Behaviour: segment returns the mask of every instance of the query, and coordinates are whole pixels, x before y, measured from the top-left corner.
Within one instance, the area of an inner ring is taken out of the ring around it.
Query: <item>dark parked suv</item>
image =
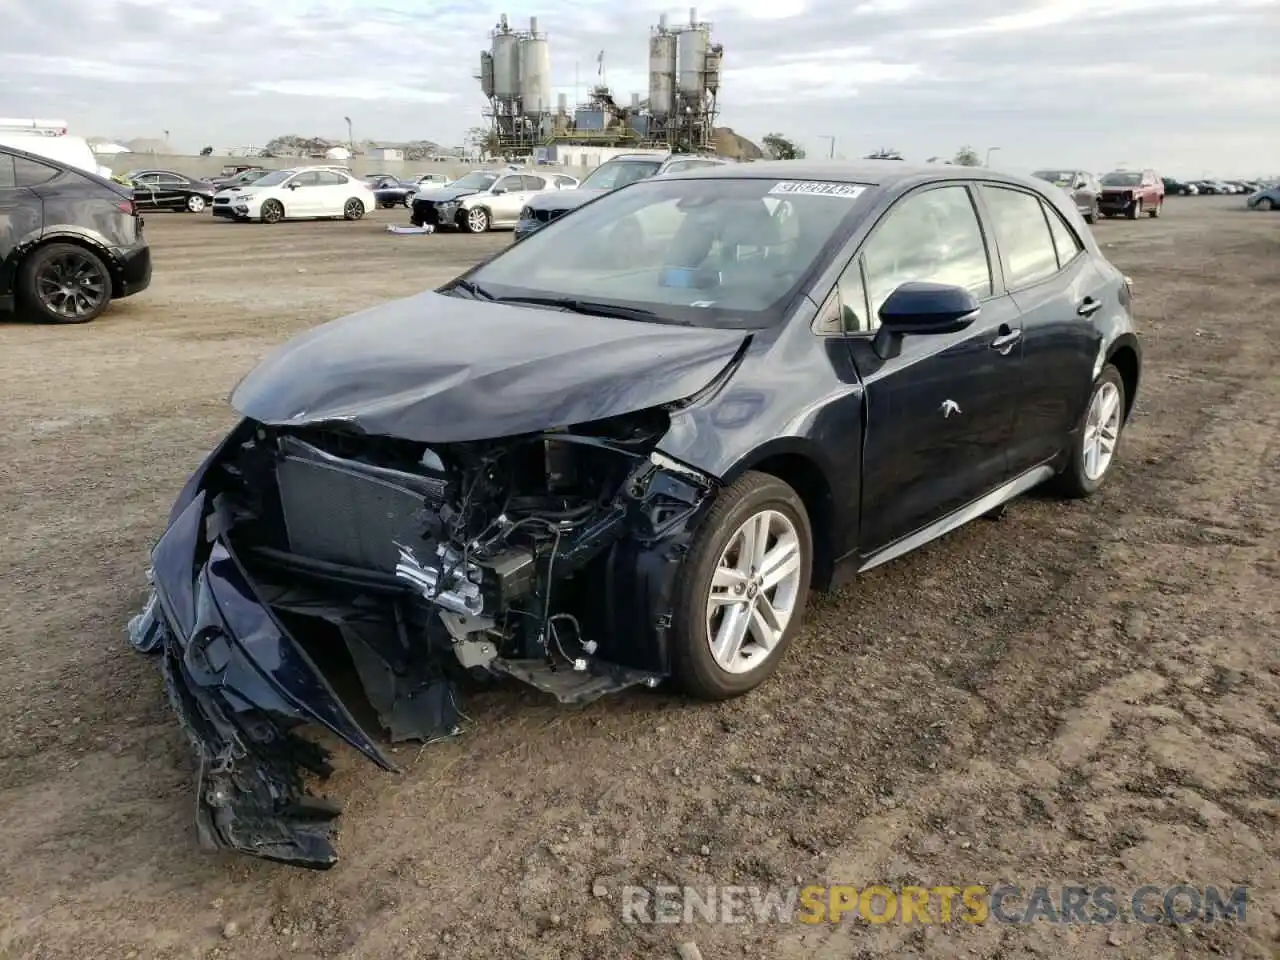
[[[39,319],[61,323],[78,323],[93,320],[104,311],[110,301],[146,290],[151,278],[150,252],[130,189],[94,174],[17,149],[0,146],[0,310],[20,309]]]

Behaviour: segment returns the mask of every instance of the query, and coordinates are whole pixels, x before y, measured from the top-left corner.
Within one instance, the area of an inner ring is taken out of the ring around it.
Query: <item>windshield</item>
[[[1102,179],[1103,184],[1109,186],[1138,186],[1141,182],[1141,174],[1133,172],[1113,172],[1105,175]]]
[[[281,184],[294,175],[294,170],[282,170],[269,173],[259,179],[252,181],[254,185],[267,187]]]
[[[702,326],[758,328],[775,324],[812,270],[828,257],[831,246],[852,226],[857,197],[869,188],[849,183],[801,183],[753,178],[670,180],[651,178],[610,193],[537,231],[467,276],[483,296],[575,299],[654,313],[653,320]]]
[[[473,172],[453,182],[449,186],[465,189],[485,190],[497,180],[498,175],[494,173],[482,172]]]
[[[600,166],[580,183],[580,188],[613,190],[649,177],[655,174],[661,165],[660,161],[649,162],[631,161],[610,161]]]
[[[1074,181],[1077,175],[1075,171],[1067,170],[1044,170],[1033,173],[1033,177],[1056,184],[1075,182]]]

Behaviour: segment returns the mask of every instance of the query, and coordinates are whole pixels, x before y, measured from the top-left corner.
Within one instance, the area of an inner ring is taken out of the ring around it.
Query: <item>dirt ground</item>
[[[157,664],[128,648],[123,626],[144,598],[146,555],[184,478],[234,419],[224,400],[239,377],[275,343],[327,319],[440,283],[509,241],[509,235],[397,237],[382,232],[403,210],[360,221],[241,226],[190,215],[149,215],[156,270],[153,288],[84,328],[0,324],[0,509],[0,956],[42,958],[515,957],[551,960],[673,957],[676,942],[697,939],[704,957],[1175,958],[1280,956],[1280,484],[1280,217],[1243,212],[1237,198],[1172,198],[1163,219],[1098,224],[1105,252],[1133,278],[1147,367],[1137,413],[1107,487],[1092,501],[1066,504],[1037,494],[815,602],[806,628],[776,678],[751,696],[714,707],[646,691],[570,711],[514,685],[469,700],[470,732],[455,742],[394,751],[407,772],[396,778],[343,751],[327,793],[346,802],[335,869],[320,874],[200,851],[195,844],[191,753],[164,700]],[[622,884],[792,884],[797,882],[967,884],[1249,885],[1248,923],[1242,925],[978,926],[623,925],[617,892]]]

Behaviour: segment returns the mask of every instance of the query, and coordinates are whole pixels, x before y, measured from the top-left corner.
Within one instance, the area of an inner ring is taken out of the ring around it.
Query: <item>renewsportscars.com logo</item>
[[[874,885],[860,888],[848,885],[775,887],[741,886],[624,886],[621,891],[622,921],[631,924],[766,923],[832,924],[845,922],[921,924],[990,923],[1109,924],[1119,922],[1194,924],[1230,921],[1245,922],[1249,894],[1244,886],[1231,887],[1145,884],[1127,891],[1113,886],[1043,885],[1028,888],[1007,884],[989,886],[969,884],[925,887]]]

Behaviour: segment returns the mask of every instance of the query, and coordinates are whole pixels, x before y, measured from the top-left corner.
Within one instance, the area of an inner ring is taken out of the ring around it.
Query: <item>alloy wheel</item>
[[[1118,442],[1121,424],[1121,399],[1119,391],[1113,382],[1103,382],[1093,396],[1085,423],[1082,448],[1083,472],[1090,481],[1097,481],[1105,474],[1112,460],[1115,448]]]
[[[349,220],[358,220],[363,216],[364,212],[363,204],[357,199],[353,199],[348,200],[344,208],[344,217]]]
[[[42,306],[53,315],[69,321],[81,320],[99,309],[110,296],[110,282],[101,263],[85,253],[68,251],[54,256],[44,264],[35,278],[35,289]]]
[[[782,640],[799,598],[803,559],[799,535],[791,519],[779,510],[764,510],[750,516],[732,535],[721,554],[713,575],[706,606],[706,636],[714,661],[726,673],[743,674],[759,667]]]
[[[482,208],[470,210],[467,215],[468,225],[471,231],[477,233],[484,232],[488,226],[488,215]]]
[[[205,209],[206,203],[203,197],[198,195],[193,195],[188,198],[186,205],[189,212],[197,213],[201,212]]]

